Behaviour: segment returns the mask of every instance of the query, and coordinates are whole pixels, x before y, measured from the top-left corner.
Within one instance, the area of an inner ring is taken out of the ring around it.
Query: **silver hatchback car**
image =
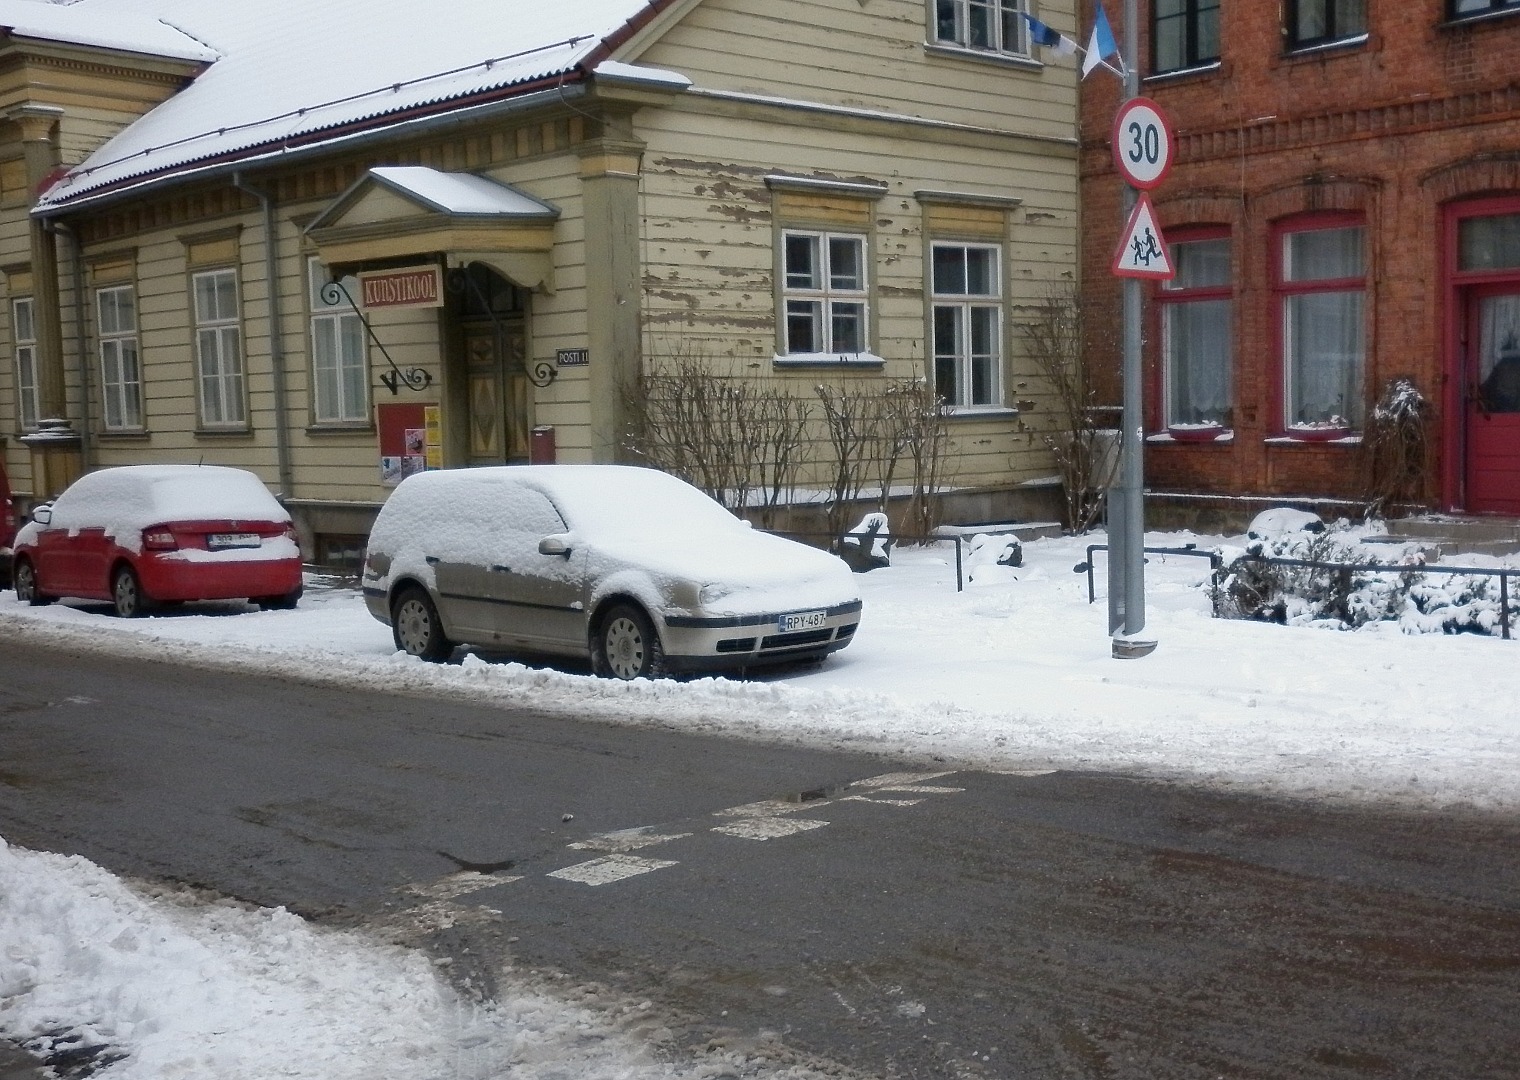
[[[863,607],[852,573],[840,559],[819,549],[756,531],[695,488],[663,472],[629,466],[545,465],[433,471],[410,476],[393,492],[373,525],[365,557],[362,587],[369,611],[392,628],[397,649],[428,660],[445,660],[458,645],[588,658],[598,675],[628,679],[685,671],[733,669],[825,656],[852,641]]]

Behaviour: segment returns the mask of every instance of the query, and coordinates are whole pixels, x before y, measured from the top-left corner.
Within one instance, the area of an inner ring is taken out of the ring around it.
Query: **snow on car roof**
[[[80,476],[53,504],[51,527],[73,528],[104,527],[109,536],[128,536],[156,524],[180,520],[231,520],[288,522],[290,517],[256,475],[245,470],[219,466],[167,464],[114,467]]]

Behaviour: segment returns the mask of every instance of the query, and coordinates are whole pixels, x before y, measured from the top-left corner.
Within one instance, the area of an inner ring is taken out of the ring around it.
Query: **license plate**
[[[826,623],[826,611],[818,611],[786,614],[779,616],[777,628],[779,633],[788,633],[806,630],[823,628]]]
[[[261,537],[255,533],[226,533],[222,534],[207,534],[207,545],[209,550],[219,550],[239,548],[258,548],[261,544]]]

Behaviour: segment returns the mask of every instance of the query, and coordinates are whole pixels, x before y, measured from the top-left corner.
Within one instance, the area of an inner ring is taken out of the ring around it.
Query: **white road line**
[[[794,834],[826,826],[830,822],[805,819],[769,817],[761,817],[741,820],[731,825],[714,827],[711,831],[741,838],[762,841]]]
[[[874,804],[904,807],[918,805],[926,800],[920,799],[889,799],[860,795],[844,796],[840,801],[860,801]]]
[[[691,836],[691,833],[657,834],[649,832],[650,826],[631,828],[598,835],[568,845],[571,849],[582,850],[593,850],[609,852],[625,852]]]
[[[851,786],[856,787],[877,788],[894,786],[918,784],[955,774],[953,770],[930,773],[909,773],[903,772],[886,774],[854,782]]]
[[[934,794],[941,794],[960,793],[966,790],[961,787],[954,787],[904,784],[878,787],[874,790],[887,792]]]
[[[824,804],[825,800],[814,800],[807,802],[772,799],[714,811],[712,816],[752,818],[773,817],[795,813],[804,809],[811,809]]]
[[[672,866],[677,865],[677,861],[648,859],[635,856],[613,854],[604,857],[573,865],[550,873],[546,876],[593,886],[598,886]]]

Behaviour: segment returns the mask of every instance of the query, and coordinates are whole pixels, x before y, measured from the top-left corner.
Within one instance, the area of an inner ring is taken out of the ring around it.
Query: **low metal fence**
[[[1420,564],[1343,563],[1259,555],[1247,553],[1236,557],[1241,560],[1263,564],[1334,571],[1340,576],[1343,590],[1349,593],[1351,575],[1358,572],[1372,572],[1410,574],[1482,575],[1499,578],[1499,603],[1501,635],[1504,640],[1511,639],[1508,580],[1512,576],[1520,576],[1520,568],[1508,567],[1487,568],[1477,567],[1436,566]]]
[[[1144,554],[1152,554],[1186,556],[1205,558],[1209,560],[1213,571],[1218,571],[1222,565],[1222,557],[1216,552],[1196,550],[1196,544],[1188,544],[1182,547],[1143,547]],[[1077,564],[1072,571],[1078,573],[1085,572],[1087,576],[1089,603],[1095,602],[1094,563],[1094,552],[1110,550],[1110,545],[1096,544],[1087,546],[1087,558],[1085,562]]]
[[[894,533],[882,534],[878,532],[856,531],[837,533],[824,531],[767,530],[775,535],[801,540],[806,538],[830,540],[837,548],[847,538],[855,538],[862,546],[881,540],[896,546],[903,542],[927,544],[944,542],[954,544],[957,593],[963,590],[963,538],[958,535],[914,535]]]

